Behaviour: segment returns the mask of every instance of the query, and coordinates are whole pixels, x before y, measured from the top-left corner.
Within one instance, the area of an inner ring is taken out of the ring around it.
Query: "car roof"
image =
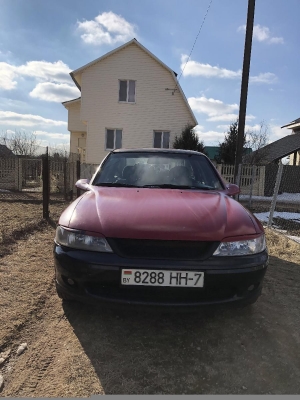
[[[145,153],[157,152],[162,153],[173,153],[186,154],[190,154],[205,155],[202,153],[197,151],[178,149],[172,149],[152,148],[145,148],[131,149],[127,149],[121,148],[123,149],[116,149],[111,152],[116,153],[140,153],[138,152]]]

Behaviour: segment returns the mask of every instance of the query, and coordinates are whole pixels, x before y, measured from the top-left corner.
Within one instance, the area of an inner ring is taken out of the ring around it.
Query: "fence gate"
[[[79,179],[80,169],[80,163],[78,154],[69,153],[64,156],[57,156],[45,155],[45,166],[47,169],[45,176],[45,181],[46,179],[44,190],[44,216],[50,216],[53,220],[57,220],[62,211],[66,208],[69,203],[77,197],[77,191],[75,185],[76,181]]]
[[[37,192],[42,193],[42,158],[37,158],[33,159],[33,158],[28,159],[26,158],[20,158],[20,166],[21,186],[23,192]]]

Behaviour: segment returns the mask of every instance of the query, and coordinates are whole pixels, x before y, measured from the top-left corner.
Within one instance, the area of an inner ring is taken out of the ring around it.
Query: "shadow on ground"
[[[275,257],[270,257],[270,264],[266,275],[263,293],[257,303],[247,308],[232,308],[220,307],[192,313],[179,313],[130,309],[114,310],[71,303],[63,303],[65,314],[95,370],[106,394],[183,394],[235,394],[300,393],[300,356],[299,352],[300,338],[300,306],[299,292],[300,286],[300,268],[298,264],[287,262]]]

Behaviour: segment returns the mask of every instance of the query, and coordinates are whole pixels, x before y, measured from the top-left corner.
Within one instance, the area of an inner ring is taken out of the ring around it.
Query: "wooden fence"
[[[255,196],[264,196],[265,186],[265,166],[261,166],[243,165],[241,169],[241,172],[239,185],[241,190],[241,194],[249,194],[250,192]],[[229,183],[234,183],[234,166],[230,165],[218,164],[217,168],[219,172],[225,180]]]

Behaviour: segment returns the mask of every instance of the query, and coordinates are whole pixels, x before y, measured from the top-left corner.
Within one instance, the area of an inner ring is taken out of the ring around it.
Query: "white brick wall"
[[[175,83],[170,72],[135,44],[132,44],[106,58],[83,71],[81,80],[82,90],[80,116],[81,121],[88,121],[86,163],[99,163],[107,153],[105,149],[105,128],[121,128],[123,132],[122,143],[123,148],[153,147],[153,130],[159,130],[171,131],[170,148],[176,135],[180,134],[182,129],[186,123],[194,123],[191,113],[178,89],[173,96],[171,91],[166,91],[165,88],[174,88]],[[136,104],[130,104],[118,103],[119,79],[128,79],[136,81]],[[69,108],[69,130],[82,131],[78,127],[83,125],[78,119],[78,103],[76,110],[74,106]]]

